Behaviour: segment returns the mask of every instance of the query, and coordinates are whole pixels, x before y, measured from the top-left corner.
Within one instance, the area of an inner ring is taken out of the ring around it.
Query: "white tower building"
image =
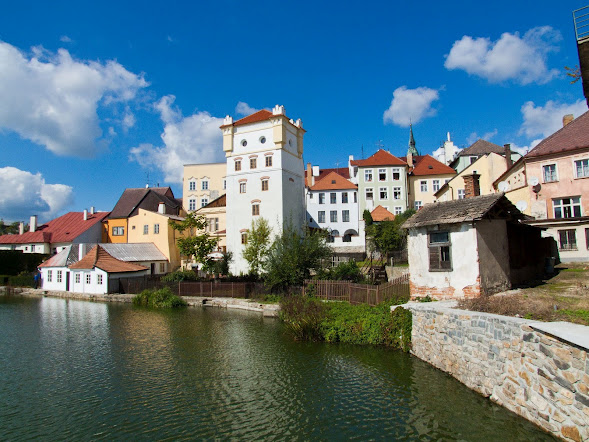
[[[302,228],[305,219],[304,192],[303,138],[305,132],[300,119],[294,121],[286,117],[283,106],[276,105],[272,111],[262,110],[234,122],[230,116],[225,117],[224,123],[221,127],[223,134],[223,149],[227,158],[226,190],[227,200],[227,227],[226,231],[227,247],[233,254],[233,259],[230,269],[233,274],[247,273],[249,264],[243,259],[242,253],[252,221],[261,217],[265,218],[271,227],[273,236],[281,233],[284,226],[289,223],[296,228]]]

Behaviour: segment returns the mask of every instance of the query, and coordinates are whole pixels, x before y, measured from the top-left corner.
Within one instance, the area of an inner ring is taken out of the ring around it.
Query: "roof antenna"
[[[363,144],[361,146],[361,153],[362,159],[364,159],[364,155]]]
[[[150,171],[146,172],[146,183],[145,188],[149,188],[150,183],[149,178],[149,172]]]

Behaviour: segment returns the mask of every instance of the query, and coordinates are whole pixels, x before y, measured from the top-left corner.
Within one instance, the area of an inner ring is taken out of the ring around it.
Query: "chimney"
[[[563,116],[563,127],[564,127],[570,123],[574,120],[574,115],[572,114],[567,114]]]
[[[512,163],[511,153],[510,144],[505,144],[504,147],[504,152],[506,161],[507,169],[508,169],[512,166],[513,162]]]
[[[88,220],[88,210],[86,209],[84,209],[83,214],[83,220],[86,221]]]
[[[306,178],[307,186],[310,187],[314,185],[314,181],[312,173],[312,167],[311,163],[307,163],[306,172]]]
[[[411,168],[413,167],[413,156],[411,152],[409,151],[407,154],[406,159],[407,157],[407,163],[410,169]]]
[[[165,203],[163,202],[159,202],[158,207],[158,213],[163,214],[165,214],[166,210],[165,209]]]
[[[465,184],[465,198],[470,198],[475,197],[480,195],[480,184],[479,180],[481,175],[474,173],[472,174],[463,176]]]
[[[30,224],[29,231],[31,232],[35,232],[37,229],[37,215],[32,215],[30,218]]]
[[[84,257],[85,253],[85,244],[83,243],[79,243],[78,258],[78,260],[80,260]]]
[[[20,235],[24,234],[24,222],[21,221],[19,224],[19,233]]]
[[[95,214],[95,208],[96,207],[92,206],[90,208],[90,213],[91,215]]]

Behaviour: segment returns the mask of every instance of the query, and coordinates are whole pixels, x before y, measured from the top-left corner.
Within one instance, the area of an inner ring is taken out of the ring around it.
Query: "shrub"
[[[8,285],[16,287],[34,287],[35,285],[34,276],[27,274],[22,274],[17,276],[8,276],[7,281]]]
[[[166,282],[192,281],[196,281],[201,279],[197,275],[194,271],[188,270],[179,270],[168,274],[160,278],[161,281]]]
[[[172,293],[169,287],[165,287],[157,290],[145,290],[133,298],[133,304],[137,306],[142,306],[158,308],[171,308],[184,307],[187,305],[186,301]]]
[[[363,274],[355,261],[352,260],[347,262],[340,262],[337,266],[327,269],[319,271],[316,276],[316,279],[327,280],[348,280],[357,283],[365,282],[365,275]]]
[[[289,296],[282,299],[281,304],[280,317],[296,340],[319,341],[323,340],[321,329],[321,324],[325,317],[325,307],[323,303],[317,299],[305,296]]]

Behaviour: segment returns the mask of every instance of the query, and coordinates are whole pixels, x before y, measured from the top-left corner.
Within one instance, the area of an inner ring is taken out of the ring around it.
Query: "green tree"
[[[186,236],[177,239],[177,244],[180,252],[183,256],[190,257],[194,257],[196,262],[202,265],[201,269],[205,272],[210,272],[215,261],[209,256],[216,248],[219,240],[210,236],[206,231],[207,222],[205,217],[192,212],[187,215],[184,220],[180,222],[170,219],[169,224],[173,229],[182,233],[187,232]]]
[[[19,232],[19,222],[17,221],[10,224],[5,224],[4,220],[0,219],[0,235],[7,234],[18,234]],[[25,231],[27,231],[29,227],[25,226]]]
[[[327,233],[323,230],[311,230],[306,227],[303,233],[291,225],[287,225],[282,232],[272,243],[265,266],[265,281],[274,290],[282,290],[291,285],[302,285],[305,279],[309,279],[312,271],[319,271],[322,267],[322,261],[329,259],[333,253],[327,242]]]
[[[396,216],[394,220],[375,223],[366,226],[366,235],[373,248],[378,251],[383,255],[388,256],[391,252],[404,249],[406,245],[406,240],[407,232],[400,227],[405,221],[415,213],[414,209],[409,209],[404,212]]]
[[[259,276],[264,267],[270,248],[270,241],[271,229],[267,220],[263,218],[259,218],[259,219],[252,221],[251,227],[247,237],[247,243],[242,253],[244,258],[249,263],[249,271],[251,275]]]

